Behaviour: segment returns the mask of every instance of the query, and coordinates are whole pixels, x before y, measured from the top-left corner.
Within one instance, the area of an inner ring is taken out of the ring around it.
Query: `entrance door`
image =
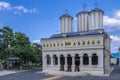
[[[80,71],[79,67],[80,63],[80,58],[78,54],[76,54],[75,57],[75,71]]]

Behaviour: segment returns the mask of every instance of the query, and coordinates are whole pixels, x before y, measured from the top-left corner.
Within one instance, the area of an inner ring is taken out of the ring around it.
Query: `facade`
[[[43,55],[42,53],[43,63],[43,72],[55,75],[89,75],[103,75],[110,74],[110,54],[111,56],[110,47],[110,38],[103,28],[103,16],[104,12],[100,9],[96,8],[92,10],[88,12],[89,11],[82,11],[80,12],[76,15],[77,19],[77,32],[75,32],[72,30],[72,26],[73,16],[72,18],[69,14],[65,14],[60,17],[60,33],[58,34],[54,34],[48,38],[42,38],[41,41],[43,49]]]

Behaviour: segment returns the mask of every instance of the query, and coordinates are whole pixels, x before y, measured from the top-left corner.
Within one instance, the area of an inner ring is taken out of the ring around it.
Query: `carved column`
[[[75,69],[75,58],[76,57],[72,56],[72,70],[74,73]]]
[[[91,67],[92,63],[92,58],[93,57],[89,56],[89,64]]]
[[[83,56],[80,56],[80,66],[83,66]]]
[[[67,71],[67,57],[65,55],[65,71]]]

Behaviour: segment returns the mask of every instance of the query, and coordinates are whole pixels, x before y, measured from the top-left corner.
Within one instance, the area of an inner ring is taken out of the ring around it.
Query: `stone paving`
[[[107,77],[103,76],[105,77],[95,76],[79,76],[75,77],[69,76],[54,76],[42,73],[41,72],[37,70],[27,71],[15,73],[7,75],[1,76],[0,75],[0,80],[46,80],[44,79],[49,80],[120,80],[120,67],[116,66],[115,65],[115,69],[112,73],[111,76]]]

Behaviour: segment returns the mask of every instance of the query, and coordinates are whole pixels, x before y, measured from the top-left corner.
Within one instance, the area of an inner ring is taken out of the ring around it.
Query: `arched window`
[[[63,43],[61,43],[61,46],[63,46]]]
[[[78,41],[78,45],[80,45],[80,41]]]
[[[83,57],[83,65],[88,65],[89,63],[89,58],[87,54],[84,54]]]
[[[67,63],[68,65],[72,65],[72,59],[71,55],[68,55],[67,58]]]
[[[56,46],[54,42],[54,48]]]
[[[50,65],[51,63],[51,59],[49,55],[46,56],[47,61],[47,65]]]
[[[45,47],[45,43],[43,46]]]
[[[95,43],[94,39],[92,42],[93,46]]]
[[[92,65],[97,65],[98,63],[98,56],[95,54],[93,54],[92,57]]]
[[[47,46],[48,47],[49,47],[48,43]]]
[[[87,41],[88,46],[90,43],[90,41]]]
[[[59,46],[59,43],[56,45]]]
[[[73,44],[74,45],[76,45],[75,41]]]
[[[85,45],[85,41],[83,41],[82,45]]]
[[[100,40],[97,40],[97,44],[100,44]]]
[[[56,65],[58,64],[58,59],[56,55],[54,55],[53,58],[53,64]]]

